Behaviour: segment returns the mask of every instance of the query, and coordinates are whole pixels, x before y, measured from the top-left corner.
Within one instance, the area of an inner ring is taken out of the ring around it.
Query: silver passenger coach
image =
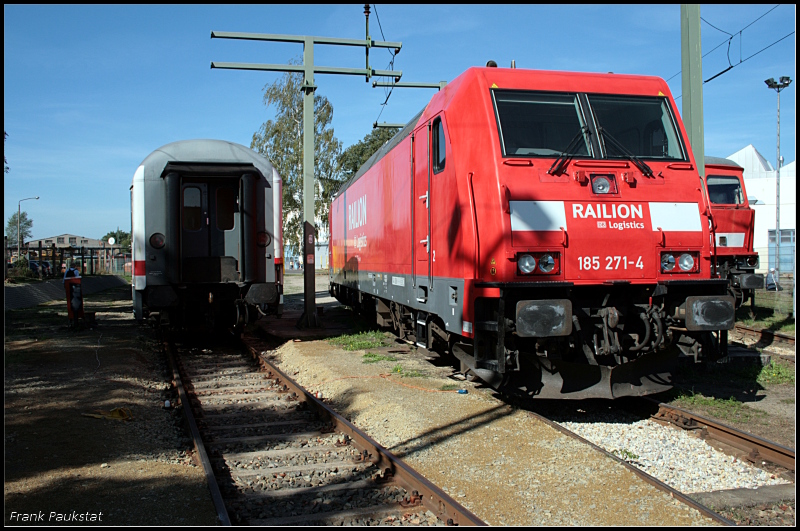
[[[242,145],[220,140],[187,140],[166,144],[148,155],[135,172],[131,188],[133,259],[132,295],[135,318],[140,321],[154,313],[162,325],[175,327],[214,326],[239,328],[267,313],[282,314],[282,184],[280,176],[269,160]]]

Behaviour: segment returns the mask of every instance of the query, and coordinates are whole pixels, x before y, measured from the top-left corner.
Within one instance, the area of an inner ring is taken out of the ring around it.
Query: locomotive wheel
[[[728,291],[728,295],[734,297],[734,309],[737,310],[743,305],[746,299],[744,291],[740,289],[734,289],[729,287]]]

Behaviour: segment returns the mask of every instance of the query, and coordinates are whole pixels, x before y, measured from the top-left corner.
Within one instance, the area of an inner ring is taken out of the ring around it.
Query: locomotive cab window
[[[679,135],[666,98],[656,97],[597,95],[589,94],[588,98],[599,129],[599,135],[605,148],[606,158],[627,158],[626,150],[633,156],[652,159],[685,160],[684,151],[681,144]]]
[[[194,187],[185,187],[183,194],[183,207],[182,211],[183,227],[185,230],[194,231],[200,230],[202,226],[202,200],[201,189]]]
[[[744,203],[744,198],[741,184],[738,178],[734,176],[709,175],[707,178],[707,185],[710,202],[714,204],[738,205]]]
[[[231,188],[218,188],[216,192],[216,222],[218,230],[232,230],[235,224],[234,215],[236,211],[236,192]]]
[[[583,116],[577,94],[564,94],[493,90],[492,94],[495,107],[499,134],[504,156],[560,156],[568,153],[576,156],[590,157],[590,146]]]
[[[446,159],[446,147],[443,124],[441,118],[437,118],[434,122],[432,128],[432,157],[433,173],[439,173],[444,170]]]

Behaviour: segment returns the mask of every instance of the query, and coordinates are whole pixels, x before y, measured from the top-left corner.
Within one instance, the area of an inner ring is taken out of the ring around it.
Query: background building
[[[744,178],[746,191],[751,205],[755,211],[754,250],[759,253],[761,272],[765,272],[774,267],[776,212],[776,171],[752,144],[727,157],[744,168]],[[782,274],[794,273],[796,264],[796,160],[782,166],[780,173],[780,199],[781,203],[780,214],[781,242],[780,255],[781,267],[778,268]]]
[[[107,242],[100,240],[72,234],[64,234],[56,236],[48,237],[43,239],[31,240],[25,243],[31,250],[38,249],[40,241],[43,247],[50,248],[54,243],[57,249],[68,248],[72,248],[79,249],[80,247],[91,248],[97,248],[110,247]]]

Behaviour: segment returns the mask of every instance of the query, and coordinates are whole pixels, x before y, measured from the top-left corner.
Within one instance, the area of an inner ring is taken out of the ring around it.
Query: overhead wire
[[[779,3],[738,31],[737,34],[740,35],[740,60],[741,58],[741,35],[743,31],[751,26],[756,22],[771,12],[775,9],[781,5]],[[730,45],[730,39],[722,42],[711,50],[702,56],[703,58],[705,57],[723,45],[727,43]],[[714,26],[707,21],[701,17],[701,20],[705,22],[710,26],[720,31],[729,35],[733,38],[731,34]],[[666,80],[668,82],[682,72],[680,69],[678,72]]]
[[[384,93],[386,96],[385,101],[381,105],[381,110],[375,122],[375,124],[382,114],[383,110],[384,110],[393,91],[394,87],[393,86],[389,88],[384,87]],[[394,71],[394,61],[397,55],[388,47],[387,50],[391,56],[391,60],[387,66],[387,70]],[[372,6],[375,11],[376,19],[378,23],[381,34],[383,40],[387,41],[383,32],[376,5],[372,3]]]
[[[736,67],[755,56],[785,39],[796,33],[793,31],[744,59],[741,56],[742,32],[748,28],[781,5],[777,4],[742,28],[734,34],[732,34],[710,23],[701,16],[701,20],[713,28],[730,36],[724,41],[702,56],[704,58],[722,46],[726,44],[728,45],[727,57],[729,66],[707,79],[703,81],[703,84],[707,83]],[[737,35],[739,36],[740,48],[740,57],[738,63],[733,64],[730,59],[730,47],[733,39]],[[668,82],[675,77],[681,74],[682,69],[666,80]],[[682,94],[674,98],[676,101],[682,97]]]

